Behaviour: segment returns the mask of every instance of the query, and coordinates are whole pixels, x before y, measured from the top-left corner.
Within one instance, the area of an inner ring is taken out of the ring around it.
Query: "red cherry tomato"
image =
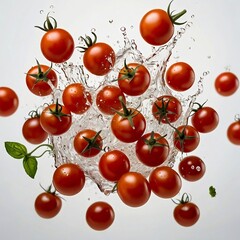
[[[182,182],[180,177],[178,173],[174,170],[171,168],[167,166],[160,166],[156,168],[150,173],[149,180],[150,186],[152,190],[158,197],[165,198],[171,198],[178,194],[182,186]]]
[[[141,173],[135,172],[129,172],[122,175],[117,184],[117,191],[118,195],[123,202],[127,205],[133,207],[139,207],[143,205],[149,200],[151,193],[150,185],[149,184],[147,180]]]
[[[179,13],[175,14],[175,11],[171,11],[170,8],[172,1],[169,4],[167,12],[161,9],[155,9],[151,10],[144,15],[140,22],[140,31],[141,35],[146,42],[152,45],[161,45],[166,43],[170,40],[173,35],[174,31],[174,24],[176,24],[180,25],[185,23],[186,22],[180,23],[176,20],[186,13],[186,10],[184,10]]]
[[[134,142],[138,140],[141,137],[145,130],[146,126],[146,121],[142,113],[135,109],[131,108],[126,109],[124,108],[114,115],[111,121],[111,128],[114,135],[117,139],[123,142],[128,143]]]
[[[54,193],[46,192],[44,192],[37,196],[37,197],[34,205],[36,213],[41,217],[47,219],[55,217],[60,211],[62,206],[62,202],[60,197],[59,197]]]
[[[48,137],[48,133],[45,131],[43,129],[40,123],[40,118],[38,117],[33,117],[28,119],[24,122],[24,123],[22,127],[22,133],[25,139],[30,143],[35,144],[39,144],[45,141]]]
[[[176,97],[168,95],[164,95],[162,96],[157,98],[157,100],[153,103],[152,108],[152,112],[153,116],[157,119],[159,123],[171,123],[177,121],[181,115],[182,111],[182,107],[181,103]]]
[[[169,146],[168,142],[164,137],[157,133],[151,132],[153,133],[148,133],[143,135],[137,142],[135,148],[136,155],[139,160],[144,164],[151,167],[155,167],[161,164],[167,159],[169,152]]]
[[[126,100],[124,95],[121,89],[118,87],[111,85],[106,85],[108,86],[104,86],[97,94],[96,99],[96,103],[99,110],[103,113],[108,115],[112,115],[115,114],[115,111],[119,111],[122,107],[122,105],[119,99],[121,96],[124,103],[125,105],[126,101]]]
[[[109,181],[113,181],[114,182],[118,181],[123,174],[129,172],[130,168],[130,162],[128,158],[122,151],[116,150],[112,150],[108,152],[105,152],[101,157],[99,161],[99,170],[102,176]]]
[[[215,82],[215,88],[218,93],[223,96],[230,96],[236,92],[239,86],[239,81],[236,75],[230,72],[223,72],[216,77]]]
[[[177,91],[185,91],[189,89],[193,84],[195,80],[195,75],[194,71],[190,65],[184,62],[178,62],[174,64],[173,64],[167,69],[166,76],[166,81],[169,87],[174,90]]]
[[[57,191],[64,195],[70,196],[74,195],[78,193],[83,189],[85,182],[85,176],[83,171],[78,165],[71,163],[65,163],[61,165],[55,170],[55,171],[53,175],[53,184]]]
[[[10,89],[12,88],[4,87],[0,87],[0,116],[5,117],[9,116],[16,112],[17,109],[19,104],[19,100],[17,95],[14,90]]]
[[[219,118],[218,114],[213,108],[209,107],[199,107],[193,115],[192,114],[191,121],[192,125],[195,127],[198,132],[204,133],[208,133],[212,131],[217,127],[219,122]]]
[[[87,157],[93,157],[100,153],[101,149],[102,151],[103,141],[101,135],[100,137],[100,132],[97,132],[93,130],[89,129],[85,129],[81,131],[77,133],[77,134],[74,138],[74,148],[77,153],[82,156]]]
[[[197,205],[191,202],[188,196],[184,199],[185,194],[184,193],[182,199],[174,209],[173,214],[174,218],[178,224],[185,227],[189,227],[195,224],[199,219],[200,215],[200,211]]]
[[[189,125],[182,125],[177,128],[173,135],[174,145],[179,151],[184,152],[190,152],[194,150],[198,147],[200,140],[200,136],[197,130],[193,127]]]
[[[56,88],[58,83],[58,79],[56,73],[49,67],[45,65],[40,65],[37,60],[38,65],[37,65],[33,67],[27,72],[26,79],[26,83],[29,90],[34,94],[38,96],[46,96],[51,94],[53,90],[53,88]]]
[[[150,74],[147,68],[143,65],[136,63],[132,63],[126,64],[125,62],[125,66],[120,70],[118,77],[118,84],[121,90],[126,94],[130,96],[138,96],[143,94],[148,88],[150,84],[151,78]]]
[[[57,104],[52,104],[45,108],[42,112],[40,116],[40,123],[42,127],[48,134],[53,135],[60,135],[66,132],[70,129],[72,123],[72,119],[71,112],[64,106],[60,104],[56,103]]]
[[[90,93],[85,91],[85,90],[84,86],[80,83],[74,83],[70,84],[63,90],[62,99],[64,106],[65,106],[73,113],[78,114],[82,114],[86,112],[90,107],[92,103],[92,98]]]
[[[180,162],[178,166],[178,169],[180,174],[185,180],[190,181],[197,181],[202,178],[205,173],[206,167],[205,168],[205,164],[202,160],[202,159],[196,156],[186,156],[188,157],[184,157]]]
[[[240,145],[240,120],[238,120],[230,124],[227,130],[227,136],[230,142],[236,145]]]
[[[115,214],[113,209],[112,206],[107,203],[102,201],[98,201],[89,206],[86,212],[86,219],[87,223],[91,228],[95,230],[100,231],[104,230],[110,227],[114,221],[115,217]]]

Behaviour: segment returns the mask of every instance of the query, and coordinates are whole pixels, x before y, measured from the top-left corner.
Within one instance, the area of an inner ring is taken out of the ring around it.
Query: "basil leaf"
[[[5,148],[8,154],[12,157],[16,159],[20,159],[24,158],[27,153],[27,149],[23,144],[16,142],[5,142]]]
[[[28,175],[29,176],[32,178],[34,178],[37,171],[37,167],[38,163],[35,157],[31,156],[26,156],[25,158],[24,156],[23,162],[23,166],[25,170],[25,171]]]

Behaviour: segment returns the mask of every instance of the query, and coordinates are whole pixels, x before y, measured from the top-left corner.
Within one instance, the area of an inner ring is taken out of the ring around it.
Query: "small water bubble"
[[[195,16],[196,15],[191,15],[191,18],[194,18]]]
[[[234,117],[235,122],[236,121],[239,121],[240,119],[240,114],[236,114]]]
[[[194,164],[193,166],[192,164],[191,169],[194,170],[195,168]]]
[[[113,20],[109,20],[109,23],[113,23]]]
[[[211,56],[207,56],[208,59],[211,59]]]
[[[201,167],[199,166],[197,166],[196,169],[199,173],[201,171]]]
[[[131,24],[130,29],[133,29],[135,27],[132,25]]]
[[[50,5],[50,9],[53,9],[54,7],[54,5]]]
[[[44,10],[40,10],[40,14],[43,14],[44,12]]]
[[[210,72],[211,71],[205,71],[204,73],[203,71],[203,76],[207,76]]]

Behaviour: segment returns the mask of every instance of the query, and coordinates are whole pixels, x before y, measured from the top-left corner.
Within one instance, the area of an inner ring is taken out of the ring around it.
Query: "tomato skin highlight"
[[[40,68],[42,73],[46,73],[49,68],[49,67],[45,65],[41,65],[37,66],[37,65],[29,69],[26,76],[26,84],[28,88],[31,92],[37,96],[47,96],[51,94],[53,90],[49,83],[44,80],[39,80],[35,77],[34,77],[29,74],[38,74],[39,72],[38,66]],[[51,69],[47,75],[46,74],[47,80],[48,78],[52,85],[52,86],[56,88],[58,83],[58,79],[56,74],[54,70]]]
[[[160,165],[161,164],[167,159],[169,152],[169,145],[166,139],[159,134],[154,132],[153,136],[156,142],[156,144],[161,144],[162,146],[153,146],[146,144],[146,140],[149,140],[151,137],[151,133],[147,133],[142,136],[137,142],[135,146],[135,152],[138,159],[144,164],[151,167],[155,167]]]
[[[115,182],[119,180],[122,175],[130,171],[130,162],[127,156],[122,152],[118,150],[110,150],[112,151],[105,152],[101,157],[99,161],[99,170],[102,176],[109,181]]]
[[[63,104],[73,113],[78,114],[82,114],[86,112],[90,107],[92,103],[92,98],[90,93],[85,91],[85,87],[80,83],[74,83],[70,84],[63,90],[62,97]]]
[[[195,224],[199,219],[200,215],[200,211],[197,205],[191,202],[186,202],[188,203],[181,203],[176,206],[173,213],[174,218],[178,224],[185,227],[189,227]]]
[[[174,132],[173,137],[174,145],[179,151],[187,153],[188,152],[190,152],[196,149],[198,146],[200,142],[200,136],[198,132],[193,126],[189,125],[182,125],[178,127],[177,126],[177,131]]]
[[[103,113],[107,115],[114,115],[115,113],[115,111],[119,111],[122,107],[120,100],[119,102],[119,97],[122,97],[122,100],[125,105],[126,103],[126,99],[124,94],[120,88],[116,86],[112,85],[106,85],[108,86],[104,86],[97,94],[96,99],[96,104],[99,110]]]
[[[139,207],[143,205],[149,200],[151,193],[151,189],[149,183],[145,177],[140,173],[136,172],[129,172],[122,175],[117,184],[117,192],[121,200],[127,205],[131,207]]]
[[[75,195],[80,192],[83,188],[85,183],[85,175],[83,171],[78,165],[71,163],[67,163],[60,165],[55,171],[53,175],[53,184],[57,191],[64,195],[70,196]]]
[[[55,217],[60,211],[62,206],[62,203],[61,198],[56,195],[52,193],[46,192],[39,194],[36,199],[34,205],[36,213],[41,217],[47,219]]]
[[[138,140],[141,137],[145,130],[146,126],[146,121],[144,117],[138,110],[131,108],[128,109],[133,112],[135,116],[132,118],[133,122],[133,126],[132,127],[128,119],[123,117],[117,113],[115,113],[111,121],[111,128],[114,135],[117,139],[123,142],[128,143],[134,142]],[[120,110],[121,113],[123,113],[123,110]]]
[[[92,44],[94,45],[88,47],[84,53],[83,58],[83,63],[87,70],[91,73],[98,76],[102,76],[105,75],[111,71],[115,63],[116,58],[115,53],[111,46],[105,43],[99,42],[99,43]]]
[[[33,117],[35,118],[30,118],[25,121],[22,127],[22,133],[25,139],[30,143],[35,144],[39,144],[44,142],[48,137],[48,133],[44,131],[40,123],[40,118],[38,117]]]
[[[86,148],[87,148],[89,144],[87,140],[83,138],[93,139],[97,134],[97,132],[93,130],[89,129],[85,129],[81,131],[77,133],[77,134],[74,138],[74,143],[73,141],[75,151],[81,156],[86,157],[93,157],[100,153],[101,150],[103,145],[103,141],[101,136],[100,135],[96,138],[95,145],[98,147],[90,147],[87,151]]]
[[[180,177],[178,173],[174,170],[171,168],[167,166],[160,166],[156,168],[150,173],[149,180],[150,185],[152,192],[154,192],[158,197],[165,198],[171,198],[178,194],[182,186],[182,182]]]
[[[208,133],[212,131],[217,127],[219,122],[219,118],[218,114],[213,108],[209,107],[201,107],[201,108],[197,110],[191,118],[191,122],[198,132],[204,133]]]
[[[161,9],[153,9],[146,13],[142,18],[140,22],[140,33],[144,40],[148,43],[155,46],[162,45],[166,43],[170,40],[173,35],[174,31],[174,27],[170,18],[167,12]]]
[[[182,111],[182,107],[181,103],[176,97],[169,95],[164,95],[159,97],[155,100],[155,101],[152,106],[152,113],[155,119],[156,119],[160,122],[158,123],[163,123],[165,124],[170,122],[171,123],[172,123],[177,121],[181,115]]]
[[[57,28],[53,28],[55,29],[48,30],[43,36],[40,44],[41,50],[45,58],[50,61],[56,63],[61,63],[67,61],[72,55],[74,51],[74,41],[70,33],[63,29]]]
[[[71,113],[66,107],[62,105],[60,106],[58,105],[58,110],[61,109],[61,113],[64,114],[66,114],[66,116],[60,116],[59,118],[52,113],[51,111],[55,111],[55,110],[57,107],[57,105],[56,104],[52,104],[50,105],[44,109],[40,115],[40,123],[42,127],[48,134],[53,135],[60,135],[66,132],[70,129],[72,122],[72,118]]]
[[[236,75],[230,72],[223,72],[216,77],[214,85],[217,92],[219,94],[223,96],[230,96],[234,94],[237,90],[239,87],[239,81]]]
[[[8,87],[0,87],[0,116],[5,117],[7,117],[15,113],[18,108],[19,104],[19,100],[17,95],[15,91]]]
[[[180,91],[180,92],[188,90],[193,84],[195,80],[195,74],[193,68],[188,64],[184,62],[178,62],[173,64],[167,69],[166,74],[166,81],[169,87],[174,90],[176,91]]]
[[[115,214],[113,209],[111,205],[107,203],[102,201],[99,201],[94,203],[89,206],[86,212],[86,220],[88,225],[93,229],[97,231],[100,231],[105,230],[111,226],[114,221],[115,217]]]
[[[230,124],[228,128],[227,129],[227,135],[228,139],[231,143],[236,145],[240,145],[240,120],[238,120]]]
[[[197,181],[203,177],[205,173],[206,169],[205,164],[202,160],[201,158],[191,155],[193,156],[188,156],[183,158],[180,162],[178,166],[178,170],[181,176],[182,177],[186,180],[192,182]]]
[[[147,68],[143,65],[136,63],[131,63],[127,64],[127,70],[124,66],[120,71],[118,77],[118,84],[121,90],[126,94],[130,96],[137,96],[141,95],[147,90],[149,86],[151,81],[151,77],[149,72]],[[135,70],[134,76],[129,78],[125,78],[128,73],[128,71],[133,71]]]

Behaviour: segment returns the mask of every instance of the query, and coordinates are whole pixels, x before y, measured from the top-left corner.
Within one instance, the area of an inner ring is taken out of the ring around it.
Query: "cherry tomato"
[[[149,176],[149,180],[150,186],[152,190],[158,197],[165,198],[171,198],[178,194],[182,186],[182,182],[180,177],[178,173],[173,169],[167,166],[159,166],[152,171]]]
[[[40,123],[40,118],[38,117],[33,117],[28,119],[24,122],[24,123],[22,127],[22,133],[25,139],[30,143],[35,144],[39,144],[45,141],[48,137],[48,133],[45,131],[43,129]]]
[[[70,196],[74,195],[78,193],[83,189],[85,182],[85,176],[83,170],[77,164],[69,163],[65,163],[61,165],[55,170],[55,171],[53,175],[53,184],[57,191],[64,195]]]
[[[182,199],[176,207],[174,208],[173,215],[176,222],[182,226],[187,227],[194,225],[199,219],[200,215],[200,211],[197,205],[191,202],[190,201],[188,197],[187,196],[187,200],[183,200],[184,196],[184,194],[182,198]]]
[[[120,71],[118,77],[118,84],[121,90],[126,94],[130,96],[138,96],[143,94],[148,88],[150,84],[151,78],[150,74],[147,68],[143,65],[136,63],[132,63],[126,64],[126,62],[125,61],[125,65]]]
[[[193,84],[195,80],[195,75],[194,71],[190,65],[184,62],[178,62],[173,64],[167,69],[166,74],[166,81],[169,87],[174,90],[177,91],[185,91],[189,89]]]
[[[230,124],[227,130],[227,136],[230,142],[236,145],[240,145],[240,120],[238,120]]]
[[[46,32],[43,36],[40,44],[41,50],[45,58],[52,62],[57,63],[61,63],[67,61],[72,55],[74,51],[74,41],[72,37],[69,32],[63,29],[59,28],[57,28],[57,23],[55,19],[48,14],[46,19],[44,22],[43,27],[36,26],[40,29]],[[52,23],[53,20],[53,25]]]
[[[58,101],[55,105],[55,103],[50,105],[44,109],[40,115],[40,123],[42,127],[48,134],[53,135],[60,135],[66,132],[70,129],[72,122],[72,118],[71,113],[64,105],[58,104]]]
[[[40,65],[37,60],[38,65],[37,65],[33,67],[27,72],[26,79],[26,84],[29,90],[34,94],[38,96],[46,96],[51,94],[53,90],[53,88],[57,88],[58,79],[56,74],[52,68],[45,65]]]
[[[55,217],[60,211],[62,206],[62,203],[61,198],[54,193],[48,192],[44,192],[40,194],[39,194],[36,199],[34,205],[36,213],[41,217],[47,219]]]
[[[149,200],[151,193],[150,185],[149,184],[147,180],[141,173],[135,172],[129,172],[122,175],[117,184],[117,191],[118,195],[123,202],[127,205],[133,207],[139,207],[143,205]]]
[[[73,113],[78,114],[82,114],[87,111],[90,107],[92,103],[92,98],[90,93],[85,91],[85,90],[84,86],[80,83],[74,83],[70,84],[63,90],[62,99],[64,106],[65,106]]]
[[[89,206],[86,212],[86,220],[88,225],[93,229],[99,231],[105,230],[111,226],[115,218],[115,214],[113,209],[111,205],[107,203],[102,201],[98,201]]]
[[[119,87],[111,85],[106,85],[108,86],[104,86],[97,94],[96,99],[96,103],[99,110],[103,113],[108,115],[112,115],[116,112],[114,111],[119,111],[122,107],[119,97],[122,97],[123,102],[126,103],[126,100],[124,95],[122,91]]]
[[[115,53],[111,46],[106,43],[101,42],[97,42],[97,37],[96,35],[93,31],[92,33],[94,37],[93,41],[89,36],[86,36],[86,38],[82,38],[86,45],[86,47],[78,47],[81,48],[83,53],[84,53],[83,58],[83,63],[87,70],[91,73],[98,76],[102,76],[105,75],[111,71],[115,63],[116,58]]]
[[[198,132],[204,133],[208,133],[212,131],[217,127],[219,122],[219,118],[218,114],[213,108],[209,107],[202,107],[202,106],[198,108],[192,116],[191,118],[191,122],[192,124]]]
[[[114,115],[111,121],[111,128],[114,135],[117,139],[123,142],[128,143],[134,142],[138,140],[141,137],[145,130],[146,126],[146,121],[142,113],[137,110],[133,108],[126,108],[126,105],[124,108]]]
[[[161,9],[153,9],[146,13],[143,17],[140,22],[140,31],[141,35],[146,42],[152,45],[161,45],[166,43],[170,40],[173,35],[174,31],[174,24],[176,24],[180,25],[185,23],[186,22],[180,23],[176,20],[186,13],[186,9],[181,12],[173,15],[173,12],[175,13],[176,12],[170,10],[171,1],[169,4],[167,12]]]
[[[99,161],[99,170],[102,176],[109,181],[113,181],[114,182],[118,181],[123,174],[129,172],[130,168],[130,163],[129,159],[122,151],[116,150],[110,150],[112,151],[105,152],[101,157]]]
[[[178,169],[181,176],[182,177],[186,180],[189,181],[196,181],[202,178],[205,173],[206,167],[205,168],[205,164],[202,160],[202,159],[196,156],[186,156],[188,157],[184,157],[180,162],[178,166]]]
[[[4,87],[0,87],[0,116],[5,117],[9,116],[16,112],[17,109],[19,104],[19,100],[17,95],[14,90],[10,89],[12,88]]]
[[[223,72],[216,77],[215,82],[215,88],[218,93],[223,96],[229,96],[235,93],[237,90],[239,86],[239,81],[236,75],[230,72]]]
[[[155,167],[163,163],[167,158],[169,154],[169,146],[168,142],[164,137],[157,133],[152,132],[150,133],[144,134],[137,142],[135,146],[135,150],[137,158],[144,164],[151,167]]]
[[[97,132],[93,130],[89,129],[85,129],[81,131],[77,133],[77,134],[74,138],[74,148],[77,153],[82,156],[87,157],[93,157],[97,155],[102,150],[103,142],[101,135],[100,137],[100,132]]]
[[[152,112],[153,116],[157,119],[159,123],[171,123],[177,121],[181,115],[182,111],[182,107],[181,103],[176,97],[168,95],[164,95],[162,96],[157,98],[157,100],[153,103],[152,108]]]
[[[197,130],[193,127],[189,125],[180,125],[175,131],[173,135],[174,145],[179,151],[184,152],[190,152],[194,150],[198,147],[200,140],[200,136]]]

